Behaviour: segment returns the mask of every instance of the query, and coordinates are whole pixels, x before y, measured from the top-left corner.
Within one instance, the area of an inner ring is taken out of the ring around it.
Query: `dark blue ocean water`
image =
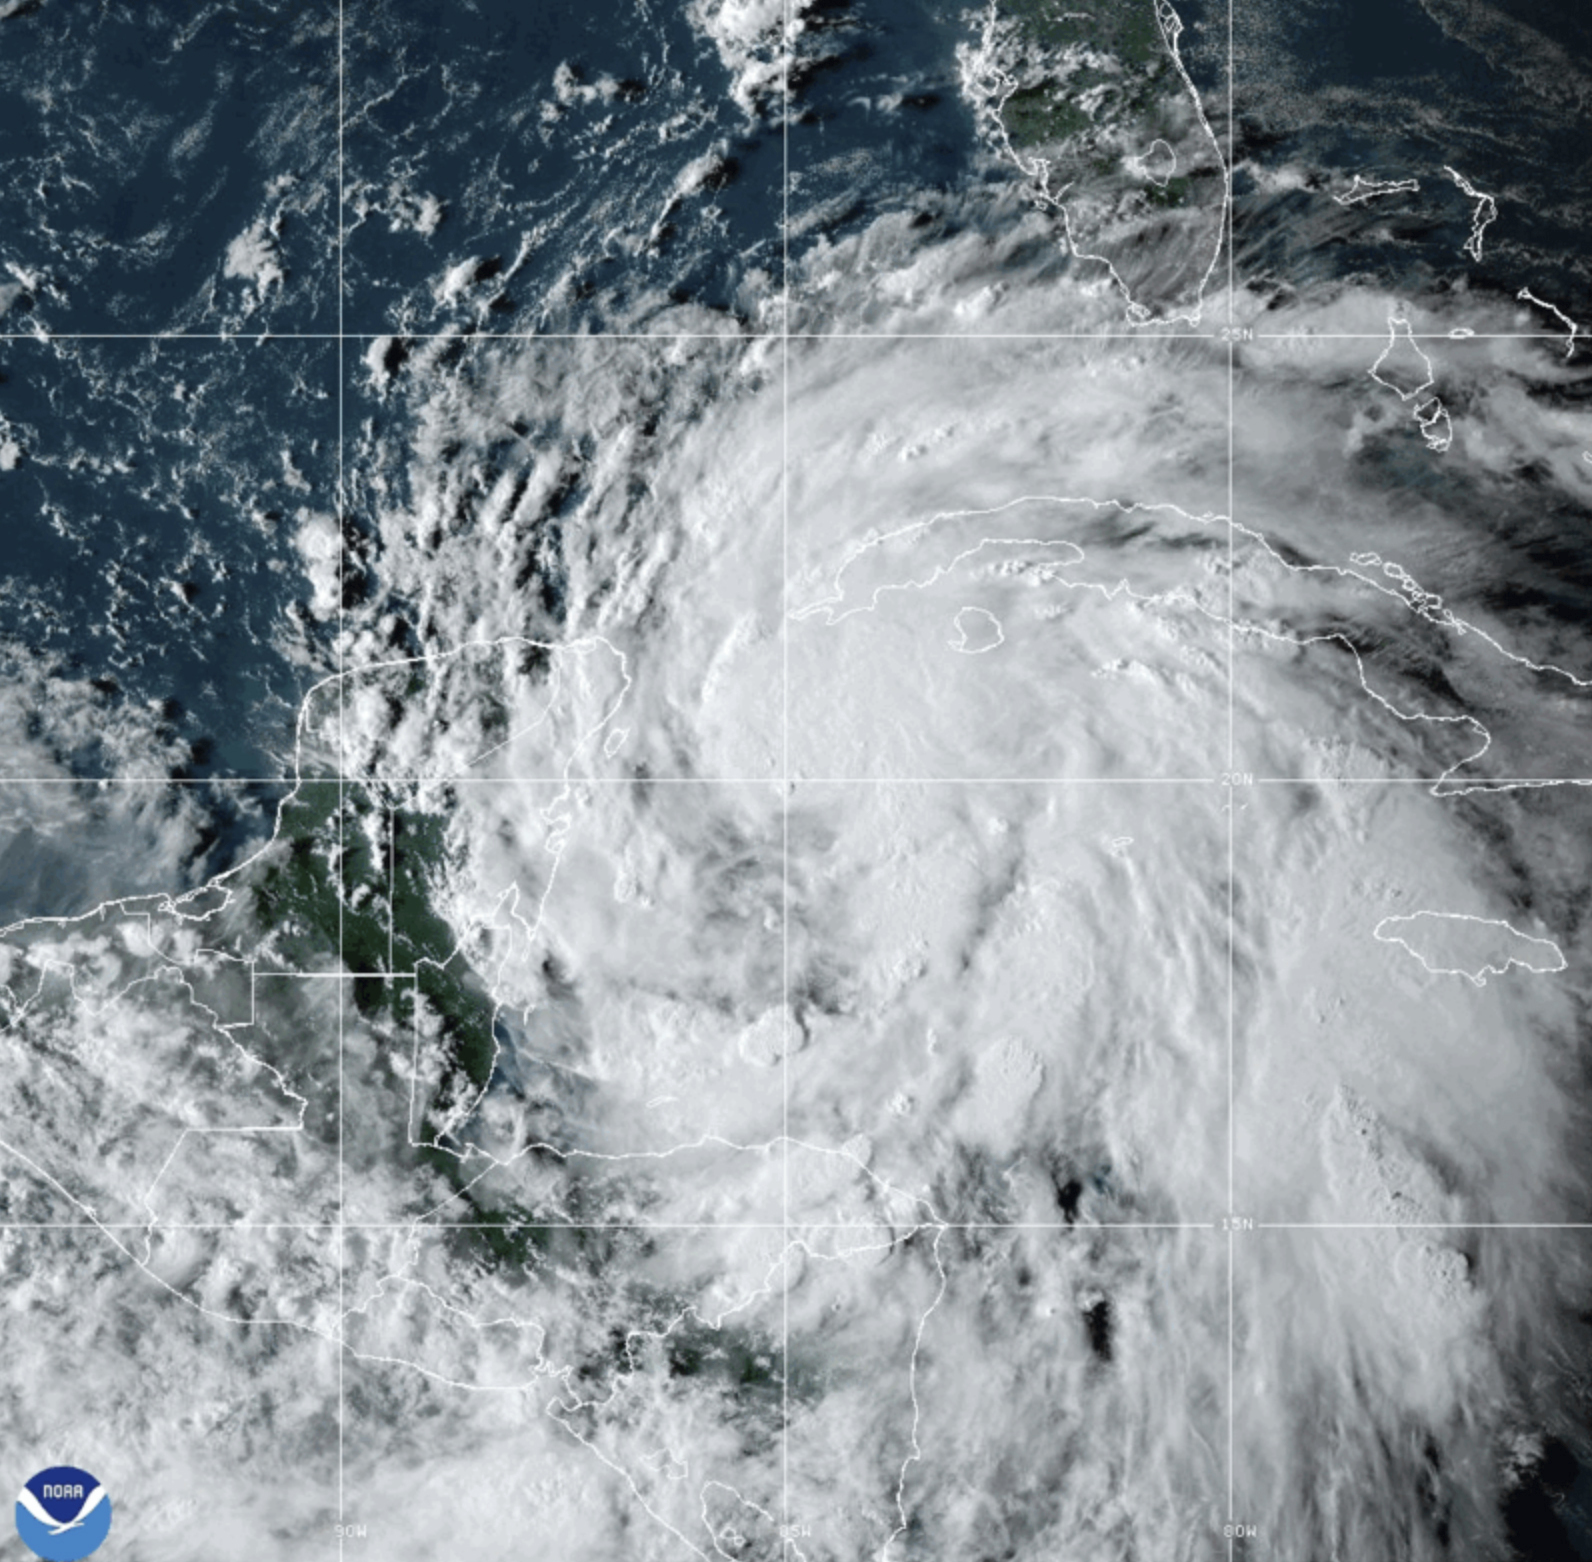
[[[926,246],[954,223],[1008,221],[1022,177],[982,146],[958,77],[957,48],[973,41],[978,15],[938,0],[864,0],[809,10],[788,126],[775,88],[738,105],[735,68],[677,5],[615,0],[575,7],[488,0],[444,8],[416,0],[346,0],[340,193],[337,7],[251,1],[196,6],[160,3],[46,4],[0,21],[0,332],[280,332],[273,342],[0,342],[0,429],[25,455],[0,481],[9,547],[0,592],[0,636],[108,688],[104,698],[158,706],[199,774],[280,770],[300,690],[336,663],[326,626],[305,616],[309,589],[294,539],[315,513],[374,536],[373,513],[336,517],[337,342],[284,339],[337,330],[337,203],[345,209],[342,320],[349,333],[495,333],[632,327],[679,303],[697,304],[754,331],[777,329],[788,158],[791,256],[860,232],[885,211],[921,213]],[[1242,272],[1300,291],[1366,277],[1395,291],[1532,289],[1587,318],[1592,306],[1584,243],[1588,177],[1577,78],[1494,41],[1518,21],[1580,71],[1589,70],[1586,17],[1549,0],[1515,0],[1469,43],[1444,33],[1413,0],[1238,8],[1238,239]],[[1331,181],[1357,170],[1419,174],[1423,192],[1407,211],[1346,215],[1317,189],[1265,195],[1253,173],[1286,165]],[[1183,57],[1225,139],[1227,7],[1187,0]],[[348,490],[367,493],[367,461],[401,484],[405,386],[384,405],[380,444],[353,442]],[[1480,264],[1461,254],[1471,207],[1441,169],[1449,161],[1499,201]],[[235,241],[254,231],[277,269],[268,280],[226,274]],[[362,336],[342,352],[353,424],[365,418]]]
[[[1237,9],[1239,156],[1265,170],[1293,165],[1321,171],[1420,180],[1418,196],[1373,204],[1352,217],[1324,207],[1319,193],[1260,194],[1252,177],[1238,180],[1239,254],[1297,288],[1356,276],[1411,293],[1459,285],[1512,296],[1524,285],[1582,320],[1592,314],[1592,270],[1583,236],[1592,206],[1592,167],[1587,160],[1588,109],[1592,102],[1592,27],[1586,7],[1555,0],[1509,0],[1458,8],[1445,29],[1415,0],[1345,0],[1339,4]],[[1485,231],[1480,262],[1463,253],[1474,205],[1445,171],[1450,166],[1497,202],[1497,216]]]
[[[349,84],[346,134],[348,329],[374,333],[421,329],[456,320],[485,331],[609,329],[647,297],[686,299],[719,309],[742,308],[748,276],[761,272],[778,288],[781,251],[778,227],[783,170],[780,138],[768,120],[750,116],[728,99],[732,76],[711,44],[688,24],[684,7],[609,0],[578,6],[530,6],[505,0],[446,7],[384,1],[351,8],[345,67]],[[451,299],[438,303],[434,283],[439,255],[482,263]],[[698,158],[711,158],[715,168],[702,187],[670,201],[676,179]],[[424,233],[408,215],[429,196],[441,210],[436,229]]]
[[[17,329],[20,320],[58,332],[212,331],[237,326],[293,331],[335,329],[335,198],[337,135],[335,7],[244,0],[182,4],[106,0],[93,4],[44,4],[0,20],[0,286],[22,280],[24,289],[0,315],[0,330]],[[226,246],[260,217],[276,217],[287,279],[262,302],[252,301],[250,283],[224,274]]]
[[[23,459],[0,477],[6,539],[4,578],[0,580],[0,636],[69,682],[94,681],[108,715],[125,705],[154,708],[191,774],[276,775],[290,766],[294,714],[302,692],[333,656],[328,625],[308,617],[308,587],[295,539],[309,514],[336,514],[336,343],[316,341],[237,342],[15,341],[0,346],[0,417]],[[81,774],[104,774],[111,757],[84,749],[68,757]],[[43,711],[41,729],[50,732],[53,712]]]

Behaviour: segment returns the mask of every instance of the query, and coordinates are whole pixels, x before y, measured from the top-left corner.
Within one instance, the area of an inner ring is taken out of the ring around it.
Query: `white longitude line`
[[[1235,1203],[1236,1091],[1235,1068],[1235,971],[1236,959],[1235,884],[1237,816],[1236,786],[1237,756],[1236,728],[1235,469],[1235,413],[1237,337],[1236,244],[1233,168],[1236,155],[1234,11],[1235,0],[1227,0],[1227,147],[1226,151],[1228,276],[1227,407],[1227,617],[1228,621],[1227,764],[1229,775],[1227,806],[1226,1145],[1227,1236],[1226,1271],[1227,1331],[1227,1487],[1226,1498],[1228,1555],[1233,1556],[1235,1527],[1236,1367],[1235,1224],[1232,1219]]]
[[[338,434],[336,497],[336,522],[338,529],[338,630],[337,653],[338,683],[338,861],[336,889],[338,896],[338,967],[346,966],[344,915],[346,853],[344,836],[346,827],[345,786],[346,753],[345,593],[348,564],[344,402],[345,388],[344,277],[345,178],[344,161],[345,111],[344,0],[338,0],[337,59],[338,88],[337,213],[337,400]],[[338,1329],[337,1333],[338,1451],[337,1546],[340,1562],[345,1552],[346,1504],[346,1435],[347,1407],[345,1383],[346,1355],[346,1223],[344,1137],[345,1081],[345,993],[338,991],[337,1140],[337,1213]]]
[[[790,1496],[790,1234],[790,1070],[791,1031],[790,906],[790,626],[788,604],[790,588],[790,458],[789,431],[791,319],[789,219],[790,205],[790,125],[792,112],[790,66],[793,41],[792,0],[783,0],[781,123],[781,420],[781,557],[779,610],[781,633],[781,919],[782,963],[781,1122],[783,1139],[781,1172],[783,1281],[781,1289],[781,1477],[780,1531],[782,1556],[792,1551]]]

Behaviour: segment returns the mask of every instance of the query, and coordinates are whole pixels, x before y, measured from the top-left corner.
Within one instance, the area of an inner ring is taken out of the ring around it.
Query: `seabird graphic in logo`
[[[30,1478],[17,1498],[15,1516],[18,1534],[31,1551],[45,1562],[75,1562],[94,1553],[107,1537],[111,1523],[111,1505],[106,1491],[92,1475],[75,1467],[49,1467]]]

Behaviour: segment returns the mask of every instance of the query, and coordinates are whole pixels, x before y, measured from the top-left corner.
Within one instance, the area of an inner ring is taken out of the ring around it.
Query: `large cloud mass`
[[[516,1555],[529,1529],[562,1557],[801,1556],[1217,1556],[1239,1520],[1277,1557],[1499,1555],[1572,1479],[1580,1444],[1586,1270],[1585,1207],[1584,979],[1588,642],[1579,580],[1560,565],[1592,479],[1580,357],[1518,331],[1516,305],[1344,284],[1205,299],[1223,333],[1125,328],[1122,289],[1098,266],[1057,267],[1051,227],[996,210],[940,227],[893,217],[812,250],[793,275],[789,338],[682,305],[625,339],[385,340],[355,369],[348,440],[357,514],[317,589],[338,665],[302,707],[295,791],[270,844],[183,898],[206,846],[181,810],[127,807],[82,850],[48,921],[18,919],[3,935],[7,1208],[81,1229],[8,1238],[3,1257],[31,1365],[11,1374],[10,1453],[37,1452],[70,1418],[54,1362],[73,1352],[97,1401],[71,1452],[133,1492],[203,1481],[212,1522],[141,1499],[117,1523],[150,1556],[301,1556],[341,1510],[391,1557],[445,1555],[466,1507],[485,1555]],[[784,47],[762,10],[700,7],[748,113],[758,113]],[[81,740],[93,697],[62,682],[39,764]],[[304,1482],[342,1452],[355,1505]],[[158,886],[149,862],[181,854],[189,877]]]

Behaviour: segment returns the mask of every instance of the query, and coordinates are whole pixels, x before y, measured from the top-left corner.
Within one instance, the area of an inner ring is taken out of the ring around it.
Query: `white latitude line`
[[[804,331],[775,332],[758,330],[722,332],[617,331],[512,333],[491,332],[468,336],[455,332],[253,332],[211,333],[171,332],[112,333],[35,331],[0,333],[0,342],[51,344],[70,342],[207,342],[258,346],[294,342],[371,342],[394,336],[408,342],[458,342],[468,348],[485,348],[499,342],[668,344],[695,341],[741,346],[753,342],[983,342],[1120,342],[1138,347],[1155,342],[1203,341],[1222,344],[1220,332],[1176,328],[1175,322],[1149,322],[1135,331],[1014,332]],[[1477,331],[1465,327],[1457,336],[1454,330],[1411,332],[1417,341],[1564,341],[1563,331]],[[1314,341],[1385,341],[1385,332],[1332,332],[1308,330],[1263,331],[1257,328],[1251,340],[1308,344]]]
[[[564,1231],[676,1231],[697,1233],[751,1231],[864,1231],[886,1229],[882,1222],[783,1222],[720,1221],[716,1222],[566,1221],[551,1219],[460,1222],[425,1220],[396,1221],[160,1222],[161,1231],[232,1233],[270,1231],[403,1231],[442,1237],[454,1232],[482,1230],[559,1232]],[[1352,1222],[1307,1220],[1303,1221],[1258,1221],[1241,1235],[1251,1238],[1258,1232],[1538,1231],[1592,1232],[1592,1221],[1454,1221]],[[1069,1233],[1082,1236],[1097,1232],[1207,1232],[1229,1235],[1226,1221],[1017,1221],[951,1222],[936,1220],[923,1223],[922,1230],[995,1232],[1006,1231]],[[148,1232],[149,1221],[0,1220],[0,1231],[19,1233],[58,1231]]]
[[[926,786],[1214,786],[1226,784],[1219,774],[1188,776],[1103,776],[992,774],[985,776],[925,776],[903,775],[853,776],[553,776],[344,777],[349,788],[482,786],[635,787],[658,786],[751,787],[809,786],[858,787]],[[1483,776],[1460,783],[1439,776],[1346,776],[1301,774],[1292,776],[1248,775],[1246,786],[1424,786],[1444,797],[1470,791],[1581,786],[1592,786],[1592,776]],[[299,787],[337,784],[336,777],[309,777],[297,782],[289,774],[264,777],[128,777],[0,776],[0,794],[8,786],[70,786],[90,791],[123,786]]]

